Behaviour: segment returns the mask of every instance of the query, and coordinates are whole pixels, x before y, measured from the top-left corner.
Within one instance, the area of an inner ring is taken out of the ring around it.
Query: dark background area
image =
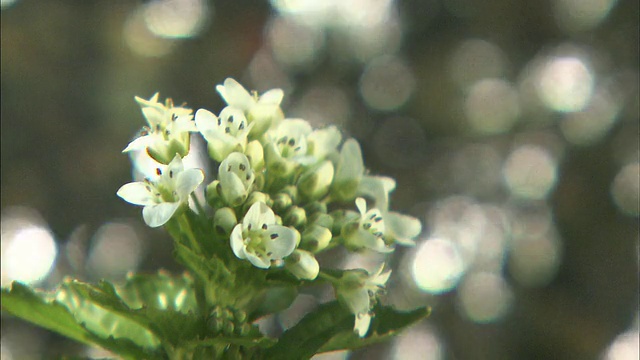
[[[130,160],[121,151],[145,122],[133,96],[150,97],[155,92],[196,109],[204,107],[218,113],[224,105],[214,88],[229,76],[260,92],[280,86],[285,92],[284,113],[291,117],[304,117],[315,125],[334,124],[360,141],[370,173],[390,175],[398,181],[391,206],[422,220],[424,227],[417,249],[399,249],[390,261],[397,269],[389,290],[389,301],[408,308],[430,303],[434,314],[411,334],[402,335],[398,341],[335,358],[552,359],[637,358],[638,310],[638,1],[594,1],[424,0],[319,2],[271,1],[20,1],[2,1],[1,26],[1,187],[3,263],[16,219],[47,226],[59,249],[52,272],[35,285],[51,288],[66,275],[94,281],[103,276],[121,278],[127,270],[154,271],[159,268],[180,271],[171,258],[171,242],[162,231],[145,228],[138,209],[116,198],[115,191],[131,179]],[[449,290],[432,291],[417,283],[413,255],[429,239],[448,237],[458,248],[466,266]],[[47,358],[60,353],[84,353],[80,346],[2,316],[2,358]],[[117,258],[130,243],[113,243],[113,249],[98,240],[109,224],[132,230],[138,255],[128,268],[98,260],[100,250]],[[498,226],[498,258],[484,262],[482,252],[492,237],[479,235],[490,223]],[[489,275],[498,281],[499,298],[487,283],[462,288],[476,274]],[[612,356],[622,345],[633,350],[624,357]],[[490,310],[499,300],[506,303],[504,312]],[[401,352],[402,346],[425,350],[421,353]],[[12,279],[3,265],[3,287]],[[481,228],[474,227],[476,215],[483,219]]]

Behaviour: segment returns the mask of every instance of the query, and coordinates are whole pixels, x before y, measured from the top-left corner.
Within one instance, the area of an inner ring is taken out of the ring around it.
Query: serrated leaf
[[[318,352],[325,352],[350,349],[356,349],[385,341],[398,334],[403,330],[430,315],[430,307],[420,308],[406,312],[396,310],[388,306],[378,306],[374,309],[375,315],[372,321],[367,337],[361,338],[351,330],[335,334],[326,344],[322,346]]]
[[[430,313],[430,308],[421,308],[407,312],[398,311],[388,306],[378,306],[374,309],[376,314],[373,320],[367,337],[361,338],[353,331],[354,321],[354,316],[341,306],[336,300],[322,305],[317,309],[303,318],[299,323],[285,332],[277,344],[267,350],[266,359],[308,359],[317,353],[340,350],[355,349],[385,341],[406,328],[427,317]]]
[[[29,287],[14,281],[10,289],[2,288],[2,309],[7,312],[17,317],[82,343],[100,346],[128,359],[155,359],[160,357],[158,353],[152,350],[143,348],[126,339],[116,339],[112,337],[103,337],[99,336],[80,324],[66,306],[55,300],[45,300],[52,295],[45,293],[37,293]]]
[[[284,332],[278,343],[266,351],[266,359],[271,359],[275,360],[282,359],[309,359],[318,352],[318,350],[337,334],[347,331],[352,331],[354,318],[353,315],[348,312],[336,301],[332,301],[321,305],[314,311],[308,314],[296,325]]]

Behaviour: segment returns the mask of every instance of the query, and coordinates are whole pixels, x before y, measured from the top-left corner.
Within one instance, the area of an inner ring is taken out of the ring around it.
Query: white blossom
[[[296,230],[277,224],[274,212],[264,202],[260,201],[253,204],[246,213],[241,224],[236,225],[233,230],[230,237],[230,244],[234,254],[240,259],[247,259],[256,267],[264,269],[271,267],[273,261],[281,260],[291,254],[294,250],[299,242],[300,236]]]
[[[163,225],[172,218],[181,206],[188,207],[188,200],[191,193],[201,184],[204,179],[204,172],[200,169],[184,169],[183,163],[179,155],[175,155],[174,159],[166,166],[161,166],[156,169],[156,173],[153,179],[148,178],[141,182],[134,182],[123,185],[117,192],[118,196],[130,203],[143,206],[143,218],[146,224],[151,227],[158,227]]]

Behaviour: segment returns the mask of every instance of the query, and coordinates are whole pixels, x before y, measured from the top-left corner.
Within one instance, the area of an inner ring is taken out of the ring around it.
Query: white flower
[[[237,152],[233,152],[220,164],[219,168],[220,194],[226,203],[231,206],[235,206],[239,205],[247,199],[248,194],[255,179],[255,175],[252,169],[248,159],[244,154]]]
[[[266,269],[271,266],[271,262],[275,260],[281,260],[293,252],[299,241],[300,235],[296,230],[277,224],[274,212],[263,202],[260,201],[253,204],[247,212],[241,224],[236,225],[231,233],[230,240],[231,247],[235,255],[241,259],[247,259],[255,266],[259,268]]]
[[[202,170],[198,169],[184,169],[181,157],[176,154],[174,158],[167,166],[157,167],[155,179],[151,180],[147,178],[142,182],[134,182],[123,185],[117,192],[118,196],[130,203],[143,206],[143,218],[146,224],[151,227],[158,227],[164,225],[176,212],[182,206],[188,206],[189,195],[201,184],[204,179],[204,174]]]
[[[226,78],[223,85],[217,85],[216,89],[228,105],[242,110],[245,114],[249,122],[255,125],[250,131],[251,135],[258,136],[266,131],[271,125],[280,121],[283,117],[280,107],[284,94],[281,89],[273,89],[266,92],[261,96],[256,93],[251,94],[240,84],[235,80],[231,78]]]
[[[364,337],[369,328],[372,316],[371,308],[373,304],[377,299],[377,295],[383,291],[391,273],[390,270],[383,274],[384,263],[376,272],[372,275],[362,269],[350,270],[345,271],[339,281],[334,284],[335,289],[338,300],[345,306],[355,315],[355,319],[354,330],[360,337]]]
[[[385,223],[384,239],[388,242],[394,242],[402,245],[409,246],[415,245],[414,238],[418,236],[422,229],[422,225],[418,219],[392,211],[388,211],[389,205],[389,193],[395,189],[396,184],[393,178],[372,176],[363,176],[357,190],[357,195],[372,197],[375,201],[376,208],[380,210]]]
[[[244,114],[240,109],[232,107],[225,107],[218,117],[206,109],[199,109],[195,115],[195,122],[198,130],[207,141],[209,152],[212,158],[219,162],[223,161],[233,151],[244,152],[247,145],[247,137],[252,126],[248,124]]]
[[[189,132],[197,131],[191,113],[191,109],[180,107],[174,107],[171,99],[167,99],[165,104],[158,103],[158,92],[153,97],[148,100],[137,97],[135,99],[139,104],[148,124],[141,132],[139,137],[133,140],[122,152],[127,152],[146,149],[150,156],[160,163],[167,164],[178,154],[182,157],[186,156],[189,150],[190,136]]]
[[[285,119],[274,129],[267,133],[269,143],[265,145],[265,154],[268,166],[277,168],[280,173],[284,175],[289,174],[297,165],[312,165],[322,160],[330,153],[335,152],[341,138],[339,131],[334,127],[330,127],[323,129],[313,131],[312,127],[306,120],[300,119]]]
[[[393,248],[387,247],[383,238],[386,229],[384,219],[380,210],[376,208],[367,210],[366,201],[362,198],[357,198],[355,202],[360,214],[360,218],[357,223],[353,223],[346,227],[343,233],[344,241],[346,247],[355,250],[359,250],[363,248],[368,248],[372,250],[384,253],[393,251]]]

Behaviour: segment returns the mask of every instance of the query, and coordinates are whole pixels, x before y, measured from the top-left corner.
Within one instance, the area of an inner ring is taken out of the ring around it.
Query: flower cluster
[[[372,308],[390,276],[390,271],[383,272],[383,265],[372,274],[362,269],[339,270],[322,268],[316,256],[340,245],[352,252],[392,252],[397,244],[410,246],[421,231],[421,224],[417,219],[391,211],[389,207],[389,196],[396,184],[392,178],[367,175],[360,146],[354,138],[344,139],[335,125],[315,130],[306,120],[286,118],[280,106],[284,95],[279,88],[261,94],[250,92],[230,77],[215,88],[228,105],[217,115],[207,109],[198,109],[193,116],[190,109],[174,107],[171,100],[159,104],[157,94],[148,100],[136,98],[148,123],[142,134],[125,148],[124,152],[144,150],[159,164],[155,173],[149,174],[144,181],[130,183],[121,187],[117,194],[129,203],[143,206],[143,220],[151,227],[169,225],[190,211],[211,220],[213,232],[204,238],[196,237],[194,248],[207,248],[207,243],[222,239],[235,257],[229,261],[250,263],[255,271],[285,271],[304,284],[316,281],[330,281],[334,287],[337,299],[355,316],[354,330],[362,337],[367,333],[372,315]],[[206,201],[210,208],[196,206],[197,211],[189,209],[191,195],[205,180],[204,172],[199,169],[185,169],[182,160],[189,151],[191,133],[198,133],[206,140],[209,157],[217,164],[217,173],[205,186]]]

